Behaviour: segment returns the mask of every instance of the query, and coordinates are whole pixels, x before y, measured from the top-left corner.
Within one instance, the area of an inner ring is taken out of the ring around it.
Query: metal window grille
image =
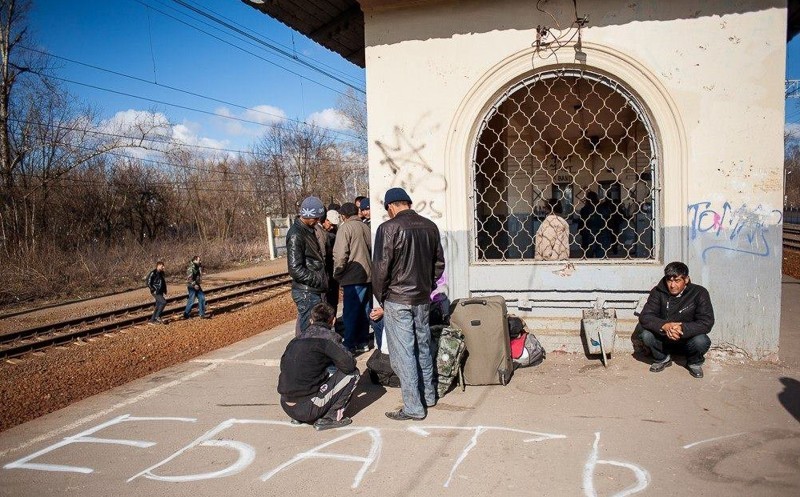
[[[606,76],[578,69],[564,68],[533,75],[507,89],[489,110],[481,123],[473,155],[474,231],[475,262],[555,260],[655,259],[656,253],[658,154],[652,127],[643,107],[622,84]]]

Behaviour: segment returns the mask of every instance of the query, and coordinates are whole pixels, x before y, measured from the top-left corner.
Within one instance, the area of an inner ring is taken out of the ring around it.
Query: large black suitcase
[[[467,356],[463,372],[464,382],[469,385],[507,384],[513,372],[506,304],[502,296],[482,297],[456,300],[452,303],[450,320],[451,324],[461,329],[465,338]]]

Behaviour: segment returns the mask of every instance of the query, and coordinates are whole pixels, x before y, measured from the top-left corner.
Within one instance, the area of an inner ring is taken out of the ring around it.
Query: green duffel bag
[[[432,353],[435,349],[435,373],[438,383],[437,391],[439,398],[443,397],[450,389],[455,379],[460,377],[464,355],[465,347],[464,336],[460,329],[450,326],[436,326],[431,328],[432,336]]]

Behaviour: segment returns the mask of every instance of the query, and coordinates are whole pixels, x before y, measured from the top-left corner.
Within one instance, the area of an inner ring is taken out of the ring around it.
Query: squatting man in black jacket
[[[158,261],[155,268],[147,275],[147,285],[151,293],[155,300],[155,310],[148,324],[165,324],[160,317],[166,305],[167,290],[167,286],[164,274],[164,265],[163,261]]]
[[[311,312],[309,325],[300,335],[289,342],[280,362],[280,372],[277,389],[281,396],[281,406],[295,423],[313,423],[316,430],[324,430],[346,426],[351,423],[351,418],[343,416],[351,395],[358,382],[360,374],[353,356],[342,344],[342,339],[333,329],[335,322],[335,313],[332,307],[326,303],[322,302],[314,306]]]
[[[703,287],[690,282],[688,266],[681,262],[672,262],[664,268],[665,277],[651,291],[647,301],[640,314],[638,331],[642,340],[652,353],[655,362],[650,367],[650,372],[660,372],[672,364],[671,353],[677,353],[686,356],[687,369],[694,378],[703,378],[702,366],[705,353],[709,350],[711,342],[708,335],[714,323],[714,312],[708,291]]]

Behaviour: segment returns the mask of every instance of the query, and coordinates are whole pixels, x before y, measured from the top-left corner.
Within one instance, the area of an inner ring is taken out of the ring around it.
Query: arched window
[[[480,126],[473,154],[473,186],[475,213],[474,236],[476,262],[545,260],[656,259],[655,235],[658,225],[658,199],[659,157],[653,129],[644,108],[622,84],[607,76],[581,69],[563,68],[535,74],[512,86],[491,106]],[[561,217],[566,223],[556,220],[564,229],[560,231],[561,240],[551,240],[540,233],[539,252],[536,246],[536,234],[551,213]],[[560,246],[560,256],[541,256],[545,246]]]

